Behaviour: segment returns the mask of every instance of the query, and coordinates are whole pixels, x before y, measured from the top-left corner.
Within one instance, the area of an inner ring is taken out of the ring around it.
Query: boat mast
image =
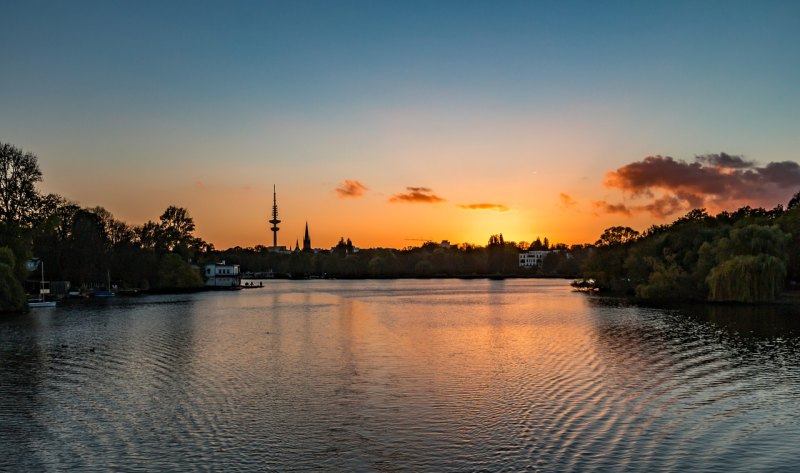
[[[45,281],[44,278],[44,265],[43,260],[40,259],[39,263],[41,268],[41,273],[40,294],[40,300],[44,302],[44,295],[50,291],[45,291],[44,286]]]

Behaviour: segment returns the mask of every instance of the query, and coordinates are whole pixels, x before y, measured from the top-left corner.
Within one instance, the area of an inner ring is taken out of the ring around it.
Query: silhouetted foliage
[[[704,209],[694,209],[671,224],[653,227],[640,236],[626,227],[614,227],[605,231],[598,242],[597,249],[587,262],[584,272],[585,278],[592,278],[600,289],[632,293],[643,299],[689,299],[746,302],[764,302],[774,300],[789,282],[800,276],[800,263],[796,254],[800,249],[800,241],[796,236],[800,230],[800,208],[785,210],[781,205],[771,210],[743,207],[733,212],[722,212],[715,217],[709,216]]]
[[[595,244],[598,247],[623,245],[635,241],[639,236],[639,232],[628,227],[617,226],[606,229]]]
[[[0,220],[8,225],[14,225],[22,227],[28,227],[33,223],[39,204],[39,195],[35,187],[36,183],[42,181],[42,174],[38,165],[38,158],[32,152],[25,153],[20,149],[9,143],[0,143]]]
[[[504,251],[505,243],[502,233],[497,235],[491,235],[489,239],[487,248],[488,254],[488,264],[490,272],[500,274],[504,273],[505,265]]]
[[[786,209],[788,210],[792,210],[800,206],[800,191],[796,193],[795,193],[788,203]]]
[[[0,247],[0,312],[18,312],[26,310],[27,304],[25,294],[21,284],[15,274],[15,268],[17,265],[17,261],[13,251],[7,247]]]
[[[203,281],[199,271],[190,265],[177,254],[170,253],[163,256],[159,265],[157,287],[162,288],[177,289],[194,288],[203,286]]]

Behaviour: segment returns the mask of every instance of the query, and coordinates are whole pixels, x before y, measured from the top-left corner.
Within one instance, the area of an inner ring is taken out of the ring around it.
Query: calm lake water
[[[125,298],[37,310],[25,316],[0,318],[0,470],[165,471],[221,470],[402,471],[634,470],[709,471],[791,470],[800,466],[800,311],[793,307],[652,309],[572,292],[566,281],[400,280],[396,281],[265,281],[265,288],[235,292]]]

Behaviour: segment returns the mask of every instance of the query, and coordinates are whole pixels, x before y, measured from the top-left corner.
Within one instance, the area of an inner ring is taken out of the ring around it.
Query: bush
[[[662,301],[680,299],[690,299],[694,297],[692,290],[692,281],[688,274],[679,266],[675,263],[667,265],[658,265],[654,271],[650,274],[646,284],[642,284],[636,287],[636,293],[638,297],[650,300],[660,300]]]
[[[203,286],[203,281],[199,271],[187,263],[179,255],[172,253],[164,255],[159,266],[158,277],[158,288],[194,288]]]

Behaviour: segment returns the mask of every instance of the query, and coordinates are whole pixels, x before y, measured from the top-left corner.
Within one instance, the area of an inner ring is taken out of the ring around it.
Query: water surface
[[[150,296],[37,310],[25,316],[0,319],[0,470],[193,471],[197,470],[430,471],[702,470],[712,471],[790,470],[800,463],[800,316],[794,307],[739,308],[728,306],[652,309],[572,292],[565,281],[400,280],[396,281],[266,281],[263,289],[175,296]]]

